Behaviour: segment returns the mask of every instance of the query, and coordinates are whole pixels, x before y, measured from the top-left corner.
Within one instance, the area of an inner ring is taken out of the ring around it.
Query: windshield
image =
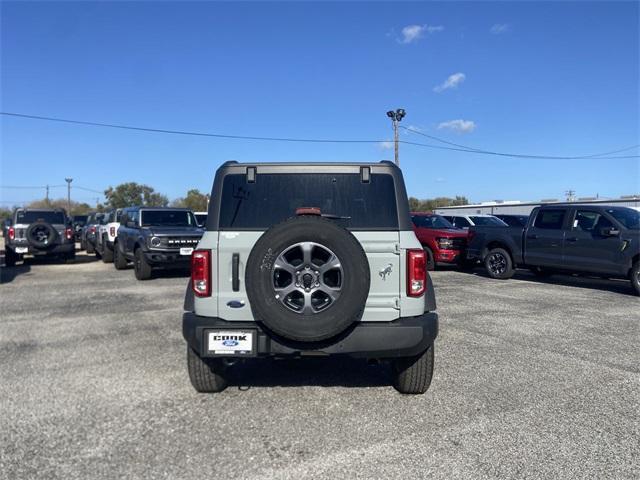
[[[455,228],[451,223],[444,218],[440,216],[434,215],[416,215],[411,217],[413,222],[417,227],[423,228],[438,229],[450,229]]]
[[[507,224],[501,220],[495,217],[489,216],[470,216],[469,218],[473,221],[474,225],[483,226],[507,226]]]
[[[619,208],[612,208],[605,210],[619,222],[627,228],[636,230],[640,229],[640,212],[629,208],[617,207]]]
[[[141,213],[141,226],[156,226],[179,227],[196,227],[198,225],[192,212],[183,210],[143,210]]]
[[[36,222],[46,222],[52,224],[65,224],[65,216],[63,212],[45,211],[18,211],[17,213],[16,224],[28,224]]]

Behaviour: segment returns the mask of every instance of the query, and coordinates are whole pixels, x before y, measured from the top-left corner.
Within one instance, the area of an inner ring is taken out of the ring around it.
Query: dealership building
[[[536,202],[518,201],[502,201],[500,200],[476,204],[446,207],[442,207],[434,209],[435,213],[442,215],[451,215],[458,214],[462,215],[485,214],[512,214],[529,215],[534,208],[543,205],[554,205],[552,204],[564,205],[568,203],[577,203],[583,205],[600,205],[623,206],[640,209],[640,195],[626,195],[616,199],[605,199],[593,197],[582,198],[578,198],[571,202],[563,201],[556,199],[547,199]]]

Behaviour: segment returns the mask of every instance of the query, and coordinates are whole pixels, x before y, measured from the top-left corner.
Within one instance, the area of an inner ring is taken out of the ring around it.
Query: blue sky
[[[262,136],[391,140],[392,132],[385,110],[402,106],[408,113],[402,124],[446,140],[488,150],[558,156],[587,155],[639,144],[639,11],[637,2],[552,2],[326,3],[48,2],[2,2],[2,111],[157,128]],[[374,161],[393,158],[387,144],[298,144],[173,136],[0,117],[2,132],[1,185],[64,184],[64,176],[72,176],[76,185],[98,190],[126,181],[146,183],[173,198],[184,194],[189,187],[209,191],[216,167],[228,158],[243,161]],[[509,158],[401,145],[401,162],[410,195],[421,197],[465,195],[472,200],[560,198],[571,187],[580,196],[615,196],[640,192],[639,159],[538,160]],[[0,189],[0,205],[43,197],[43,190]],[[75,199],[95,202],[96,193],[74,189]],[[405,131],[403,140],[437,143]],[[51,195],[63,197],[65,188],[56,188]],[[639,155],[638,148],[619,155]]]

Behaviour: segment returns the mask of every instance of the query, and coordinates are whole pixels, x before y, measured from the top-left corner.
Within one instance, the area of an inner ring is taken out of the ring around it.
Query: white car
[[[505,222],[492,215],[484,214],[477,214],[473,215],[443,215],[444,218],[458,228],[467,229],[472,226],[480,225],[485,226],[485,225],[492,226],[508,226]]]
[[[108,212],[99,226],[96,235],[95,247],[96,255],[102,258],[103,262],[108,263],[113,261],[113,248],[119,226],[120,226],[120,218],[122,213],[122,209],[115,209]]]

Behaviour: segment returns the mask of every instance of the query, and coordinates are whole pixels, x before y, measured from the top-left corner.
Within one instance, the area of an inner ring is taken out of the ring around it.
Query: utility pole
[[[49,186],[47,183],[46,188],[46,205],[49,206]]]
[[[568,202],[572,202],[575,201],[575,191],[571,189],[570,189],[565,192],[566,198]]]
[[[399,143],[398,124],[406,114],[404,109],[399,108],[395,111],[390,110],[386,113],[388,117],[392,119],[392,121],[394,132],[394,142],[395,164],[399,167]]]
[[[73,178],[68,177],[64,179],[67,183],[67,215],[70,215],[71,205],[71,199],[70,195],[71,189],[71,183],[73,180]]]

